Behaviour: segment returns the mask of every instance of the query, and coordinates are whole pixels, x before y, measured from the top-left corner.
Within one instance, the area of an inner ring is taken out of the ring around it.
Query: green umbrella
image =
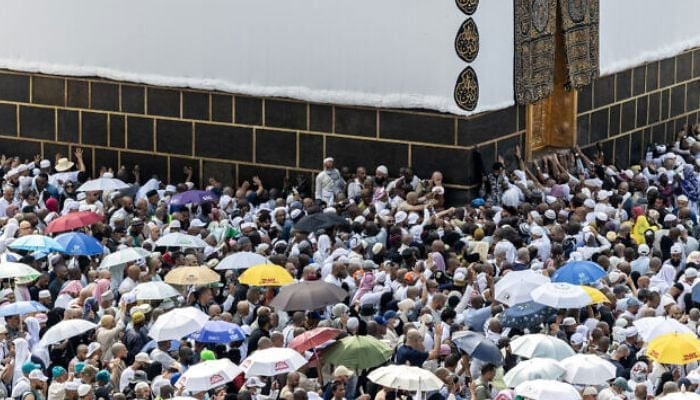
[[[335,343],[323,357],[324,361],[336,365],[342,365],[353,370],[358,370],[370,368],[378,366],[386,362],[391,356],[393,352],[391,348],[383,342],[370,336],[348,336]]]

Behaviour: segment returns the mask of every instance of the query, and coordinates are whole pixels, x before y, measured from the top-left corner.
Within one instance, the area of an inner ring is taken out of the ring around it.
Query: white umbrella
[[[0,264],[0,279],[7,279],[29,277],[34,276],[38,277],[41,273],[28,265],[22,263],[12,262],[4,262]]]
[[[201,330],[205,323],[209,320],[209,316],[201,311],[193,307],[187,307],[183,308],[176,308],[160,316],[152,326],[148,333],[148,335],[157,341],[174,340],[178,340],[190,334]]]
[[[288,348],[269,348],[262,350],[258,350],[244,360],[240,365],[247,376],[274,376],[291,372],[297,370],[308,362],[299,353],[292,349]]]
[[[535,358],[520,362],[507,372],[504,377],[504,381],[508,387],[513,388],[524,382],[540,379],[547,379],[558,380],[566,373],[566,369],[556,360],[547,358]]]
[[[570,384],[552,380],[535,380],[531,381],[525,382],[515,387],[515,394],[533,400],[577,400],[581,399],[580,393]]]
[[[610,362],[595,355],[587,354],[577,354],[561,361],[561,365],[566,369],[566,375],[564,380],[569,383],[579,385],[602,385],[616,376],[616,367]]]
[[[550,278],[531,270],[509,272],[495,284],[495,299],[500,302],[509,306],[532,301],[532,291],[538,287],[550,282]]]
[[[532,291],[532,298],[535,302],[559,309],[566,308],[579,308],[584,307],[591,303],[591,296],[579,286],[561,282],[551,282],[542,285]]]
[[[215,268],[217,270],[246,269],[259,264],[266,264],[267,260],[264,256],[251,252],[238,252],[226,257],[219,262]]]
[[[97,325],[89,321],[81,319],[73,319],[69,320],[64,320],[58,323],[47,330],[38,345],[46,346],[64,341],[65,340],[74,337],[96,328]]]
[[[660,316],[658,317],[647,317],[639,319],[633,322],[634,325],[637,329],[639,334],[646,343],[659,336],[672,333],[684,334],[685,333],[695,333],[687,326],[677,321],[676,319]]]
[[[415,392],[435,391],[440,389],[445,385],[441,380],[431,372],[422,368],[404,365],[390,365],[373,370],[368,376],[368,379],[377,384],[386,387],[394,389]]]
[[[99,269],[109,269],[116,266],[126,264],[137,260],[143,258],[149,257],[151,254],[150,252],[142,248],[136,247],[130,247],[125,249],[117,251],[106,256],[105,256],[100,264]]]
[[[183,388],[187,391],[193,393],[205,391],[232,381],[237,376],[244,371],[228,359],[219,359],[215,360],[205,361],[194,365],[187,369],[178,380],[174,386],[178,388]]]
[[[112,174],[106,173],[101,177],[96,179],[90,180],[81,185],[76,191],[82,192],[95,191],[112,191],[124,189],[131,187],[124,182],[118,179],[113,178]]]
[[[555,359],[560,361],[575,354],[572,348],[565,342],[555,337],[542,334],[528,334],[519,337],[511,342],[511,349],[514,354],[530,359],[538,357]]]
[[[182,294],[165,282],[159,281],[151,281],[153,282],[139,283],[132,291],[135,295],[137,300],[160,300],[179,296]]]
[[[203,248],[208,245],[205,241],[198,237],[178,232],[173,232],[158,239],[155,244],[156,246],[167,247],[195,248]]]

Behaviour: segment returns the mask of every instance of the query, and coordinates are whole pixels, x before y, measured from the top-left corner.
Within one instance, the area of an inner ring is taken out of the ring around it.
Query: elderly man
[[[315,186],[315,199],[322,201],[329,205],[334,203],[335,198],[344,191],[346,184],[337,168],[334,168],[334,160],[331,156],[323,160],[323,165],[324,169],[316,175]]]

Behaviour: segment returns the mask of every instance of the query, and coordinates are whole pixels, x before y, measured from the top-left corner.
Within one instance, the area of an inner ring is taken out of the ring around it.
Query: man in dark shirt
[[[270,337],[269,331],[270,325],[270,319],[269,315],[265,314],[259,314],[258,317],[258,328],[253,331],[250,336],[248,340],[248,354],[252,354],[258,347],[258,341],[263,337]]]
[[[434,348],[428,352],[424,351],[423,337],[418,330],[412,329],[407,332],[406,337],[406,343],[397,349],[396,358],[396,364],[402,365],[406,365],[421,367],[424,362],[428,360],[437,358],[439,355],[439,350],[441,342],[443,328],[442,324],[436,324],[434,335]]]
[[[141,351],[141,350],[150,340],[146,326],[145,315],[141,312],[136,312],[132,317],[132,324],[133,326],[128,329],[127,328],[125,340],[128,351],[127,358],[127,364],[131,364],[133,362],[135,355]]]

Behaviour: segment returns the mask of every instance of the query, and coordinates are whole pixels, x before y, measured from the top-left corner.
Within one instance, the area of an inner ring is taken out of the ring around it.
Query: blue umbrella
[[[499,316],[499,318],[503,327],[522,329],[533,327],[545,322],[552,316],[556,314],[557,310],[553,308],[533,301],[517,304],[504,310]]]
[[[595,282],[605,276],[606,274],[605,270],[596,263],[588,261],[575,261],[566,264],[557,270],[552,277],[552,282],[564,282],[576,285],[582,285]]]
[[[502,365],[504,361],[501,353],[497,346],[491,341],[481,334],[469,331],[464,331],[462,332],[457,332],[452,339],[452,342],[460,349],[466,353],[471,357],[488,363],[492,363],[496,365]]]
[[[56,241],[65,248],[65,254],[73,256],[89,256],[101,254],[104,252],[103,247],[99,241],[93,237],[79,232],[71,232],[62,234],[56,237]]]
[[[692,299],[692,301],[696,303],[700,303],[700,285],[694,285],[692,289],[692,295],[691,293]]]
[[[227,344],[232,342],[245,340],[246,336],[242,329],[236,324],[223,321],[215,321],[211,320],[206,322],[201,331],[191,334],[190,338],[198,342],[206,343]]]
[[[213,202],[218,200],[218,195],[210,191],[194,190],[188,191],[173,195],[170,201],[171,206],[172,205],[199,204],[209,202]]]
[[[0,317],[4,317],[14,315],[22,315],[39,312],[46,312],[49,310],[40,303],[36,301],[20,301],[0,307]]]
[[[35,252],[37,251],[44,252],[51,252],[53,251],[64,252],[65,248],[54,239],[47,236],[34,234],[20,237],[11,243],[9,247],[15,250],[23,250]]]

